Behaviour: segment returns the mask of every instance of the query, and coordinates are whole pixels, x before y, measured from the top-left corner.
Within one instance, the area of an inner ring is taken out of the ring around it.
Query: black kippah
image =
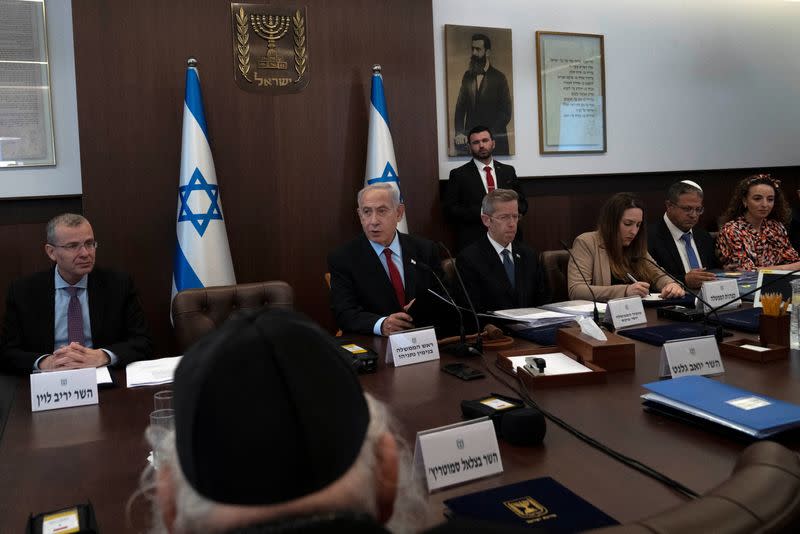
[[[330,336],[299,313],[274,308],[231,318],[221,328],[205,337],[187,351],[175,373],[174,394],[176,444],[179,461],[187,480],[201,495],[221,503],[248,505],[281,503],[318,491],[340,478],[353,464],[363,444],[369,422],[368,407],[356,375]]]

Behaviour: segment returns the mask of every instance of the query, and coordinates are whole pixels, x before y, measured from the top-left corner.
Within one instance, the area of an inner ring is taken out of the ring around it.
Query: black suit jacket
[[[444,214],[456,231],[457,250],[461,250],[486,234],[486,228],[483,224],[480,216],[482,200],[486,194],[480,173],[473,159],[450,172],[443,202]],[[519,196],[519,210],[522,215],[528,211],[528,204],[517,179],[514,167],[494,160],[496,187],[506,189],[511,189],[517,192]],[[517,239],[521,240],[521,229],[518,229]]]
[[[113,352],[118,358],[117,365],[123,367],[133,361],[150,358],[152,354],[152,343],[133,282],[127,274],[96,268],[88,276],[87,286],[93,347],[106,349]],[[54,271],[51,269],[14,281],[8,290],[5,320],[3,325],[0,364],[10,370],[21,373],[30,373],[37,358],[54,351],[55,296]]]
[[[507,127],[512,115],[512,102],[508,83],[504,74],[490,65],[486,71],[479,90],[476,87],[476,75],[469,70],[464,73],[456,103],[454,114],[454,130],[456,135],[461,134],[467,135],[473,127],[480,125],[490,128],[496,143],[495,152],[500,155],[510,155],[507,131]],[[463,147],[457,147],[463,154],[469,154],[468,145],[465,152]]]
[[[662,217],[654,224],[650,225],[648,236],[648,249],[654,260],[666,271],[685,284],[685,271],[674,239]],[[708,232],[695,226],[692,231],[695,244],[699,254],[699,258],[704,268],[713,269],[720,267],[715,251],[715,241]]]
[[[366,236],[362,233],[359,237],[338,248],[329,255],[328,264],[331,277],[331,306],[337,325],[344,331],[372,334],[375,322],[382,317],[402,311],[387,274]],[[438,276],[442,277],[441,262],[434,244],[427,240],[398,232],[403,258],[405,294],[407,303],[416,298],[425,299],[428,288],[436,289],[436,281],[429,271],[414,264],[421,262],[435,270]],[[426,325],[420,314],[425,311],[415,303],[410,313],[415,320],[415,326]]]
[[[549,302],[549,291],[543,269],[538,260],[538,253],[530,247],[520,242],[514,242],[512,246],[515,271],[515,286],[512,287],[497,253],[486,235],[462,251],[456,261],[456,266],[460,273],[474,306],[478,312],[482,312],[513,308],[533,307]]]

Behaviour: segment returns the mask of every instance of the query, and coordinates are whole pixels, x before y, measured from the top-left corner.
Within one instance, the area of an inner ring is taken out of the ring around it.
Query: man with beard
[[[508,83],[505,75],[490,64],[491,50],[491,41],[485,34],[474,34],[471,40],[471,55],[469,69],[464,73],[455,108],[454,122],[455,144],[458,153],[462,155],[469,154],[468,139],[467,132],[479,124],[487,125],[495,135],[497,153],[501,155],[510,155],[508,138],[506,129],[512,115],[512,103]]]
[[[14,281],[8,290],[5,319],[0,340],[0,366],[19,373],[106,366],[124,366],[133,361],[151,357],[152,344],[133,282],[127,274],[94,267],[97,244],[90,222],[81,215],[66,213],[55,217],[47,223],[45,252],[55,265],[48,270]]]
[[[492,158],[496,143],[492,132],[487,126],[479,125],[469,131],[468,140],[473,159],[462,166],[452,170],[445,191],[443,203],[445,217],[452,225],[456,233],[457,250],[461,250],[486,234],[486,229],[481,218],[481,203],[486,194],[496,189],[513,189],[518,195],[519,214],[523,215],[528,211],[528,205],[516,177],[515,169]],[[517,239],[521,241],[522,233],[518,230]]]

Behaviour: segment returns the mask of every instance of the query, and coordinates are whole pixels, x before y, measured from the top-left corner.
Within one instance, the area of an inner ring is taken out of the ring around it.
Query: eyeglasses
[[[704,213],[704,206],[696,207],[686,206],[682,206],[675,204],[672,205],[686,213],[685,214],[689,215],[693,213],[700,215]]]
[[[507,223],[512,221],[514,222],[518,222],[522,220],[523,216],[519,214],[505,214],[498,216],[494,216],[490,215],[489,217],[502,223]]]
[[[94,240],[88,240],[82,243],[74,242],[68,243],[65,245],[58,245],[52,244],[50,245],[56,248],[62,248],[71,253],[77,253],[81,248],[85,247],[87,251],[92,251],[96,249],[99,245],[98,241]]]

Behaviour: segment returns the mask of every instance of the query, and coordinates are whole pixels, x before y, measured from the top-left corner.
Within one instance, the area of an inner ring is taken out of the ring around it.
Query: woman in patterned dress
[[[729,206],[721,220],[723,224],[717,237],[717,252],[724,269],[746,271],[764,268],[794,270],[800,268],[800,255],[790,244],[784,223],[789,220],[790,214],[787,202],[781,190],[781,182],[767,174],[758,174],[743,179],[737,184]]]

